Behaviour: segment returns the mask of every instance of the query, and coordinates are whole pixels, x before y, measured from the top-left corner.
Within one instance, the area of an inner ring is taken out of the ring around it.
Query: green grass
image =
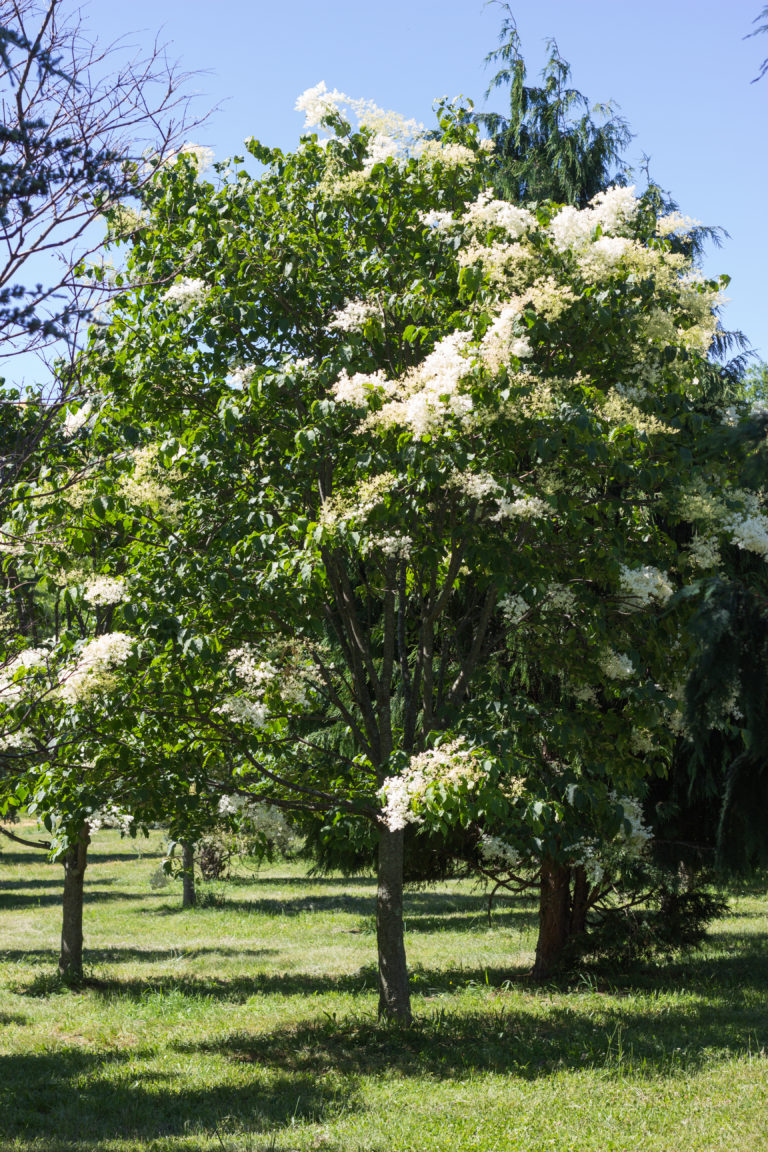
[[[134,844],[108,832],[95,839],[86,885],[87,985],[77,992],[63,987],[54,976],[60,920],[60,868],[10,844],[0,852],[0,1150],[47,1152],[60,1149],[251,1152],[324,1149],[328,1152],[614,1152],[738,1152],[768,1147],[768,902],[763,892],[743,893],[700,951],[679,962],[618,977],[591,973],[566,985],[536,988],[525,977],[534,945],[535,910],[529,902],[498,901],[489,928],[484,895],[465,882],[408,893],[406,911],[417,1023],[410,1031],[376,1023],[374,889],[370,879],[307,878],[299,866],[283,864],[203,889],[204,907],[182,913],[179,884],[155,892],[148,881],[157,864],[159,838]]]

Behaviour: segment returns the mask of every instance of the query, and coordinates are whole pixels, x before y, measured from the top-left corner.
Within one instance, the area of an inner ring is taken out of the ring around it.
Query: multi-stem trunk
[[[558,863],[551,857],[545,857],[542,862],[540,886],[539,928],[533,976],[537,980],[546,980],[555,972],[562,960],[565,947],[569,937],[571,908],[570,887],[570,868]]]
[[[379,832],[377,908],[378,977],[379,987],[379,1017],[398,1020],[409,1023],[411,1019],[410,991],[404,943],[403,906],[403,868],[404,834],[402,830],[394,831],[382,826]]]
[[[71,982],[80,982],[83,977],[83,894],[84,876],[87,863],[87,850],[90,840],[88,824],[84,824],[76,840],[63,856],[64,876],[61,945],[58,968],[62,977]]]
[[[194,844],[185,841],[182,845],[182,882],[183,886],[182,903],[182,908],[193,908],[196,904],[196,898],[194,868]]]

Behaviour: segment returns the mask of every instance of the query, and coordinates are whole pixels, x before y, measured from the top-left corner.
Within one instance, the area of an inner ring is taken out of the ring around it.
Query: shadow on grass
[[[563,1069],[603,1068],[608,1075],[673,1075],[711,1063],[713,1052],[725,1056],[759,1052],[764,1062],[768,1035],[768,1010],[756,1020],[754,1011],[717,1003],[686,1004],[659,1012],[649,1005],[606,998],[601,1005],[580,1006],[584,1000],[574,993],[573,1004],[547,1004],[545,1010],[517,1011],[498,995],[480,1010],[467,1012],[442,1006],[425,1011],[410,1029],[377,1022],[372,1016],[340,1017],[327,1013],[322,1018],[255,1035],[241,1031],[195,1044],[178,1044],[182,1053],[217,1053],[233,1061],[305,1076],[321,1076],[331,1070],[343,1077],[395,1075],[433,1079],[463,1079],[476,1072],[535,1079]]]
[[[0,1134],[6,1139],[13,1137],[43,1141],[56,1132],[57,1148],[98,1147],[107,1139],[147,1140],[188,1134],[196,1129],[210,1134],[233,1125],[256,1133],[304,1122],[315,1122],[357,1105],[353,1082],[341,1086],[332,1080],[293,1072],[253,1070],[251,1076],[241,1076],[239,1084],[211,1083],[203,1087],[191,1087],[184,1069],[166,1073],[136,1069],[136,1061],[152,1054],[140,1052],[98,1054],[67,1048],[54,1052],[0,1057],[0,1082],[3,1086],[3,1107],[0,1111]]]
[[[5,886],[0,886],[0,911],[8,910],[61,905],[62,899],[62,885],[58,885],[53,891],[39,895],[32,892],[25,894],[19,892],[11,893],[5,892]],[[91,902],[116,902],[144,900],[153,897],[153,893],[136,893],[89,888],[86,883],[85,894],[86,905]]]
[[[199,955],[261,957],[277,954],[278,949],[223,946],[196,946],[159,949],[138,947],[132,948],[117,947],[105,948],[93,948],[86,946],[84,956],[87,965],[97,963],[107,963],[111,964],[132,963],[172,962],[187,959],[191,959]],[[52,949],[2,949],[0,953],[0,962],[21,962],[36,963],[50,959],[55,955]]]
[[[347,913],[362,917],[374,924],[376,904],[374,895],[356,895],[339,892],[335,894],[315,894],[285,899],[279,895],[248,898],[232,897],[227,891],[229,881],[208,888],[202,887],[199,894],[199,906],[194,912],[203,914],[210,910],[227,911],[273,918],[306,916],[318,913]],[[404,913],[407,933],[459,932],[488,929],[487,897],[474,895],[420,892],[405,894]],[[526,932],[538,924],[538,913],[533,903],[528,909],[518,903],[503,903],[496,898],[490,927]],[[172,916],[189,914],[190,910],[182,908],[179,899],[143,910],[148,915]]]

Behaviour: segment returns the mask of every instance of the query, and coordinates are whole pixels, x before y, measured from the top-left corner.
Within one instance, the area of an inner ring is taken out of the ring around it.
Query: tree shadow
[[[609,999],[585,1012],[577,1005],[548,1005],[546,1013],[514,1011],[500,995],[480,1011],[464,1012],[441,1006],[418,1018],[410,1029],[381,1023],[369,1016],[337,1017],[331,1014],[257,1035],[239,1031],[197,1043],[175,1045],[181,1053],[217,1053],[231,1060],[306,1076],[320,1076],[330,1069],[342,1077],[393,1075],[431,1079],[463,1079],[475,1073],[489,1073],[531,1080],[551,1075],[557,1069],[602,1068],[607,1075],[671,1076],[703,1066],[716,1051],[723,1055],[763,1049],[768,1045],[768,1012],[755,1021],[754,1011],[718,1004],[686,1005],[658,1013],[650,1001],[646,1006]]]
[[[140,948],[111,947],[107,948],[85,946],[84,955],[86,965],[97,963],[117,964],[143,962],[147,963],[160,962],[169,962],[193,958],[199,955],[262,957],[277,954],[278,950],[271,948],[243,948],[228,946],[197,946],[170,948]],[[2,949],[0,953],[0,962],[23,962],[36,963],[42,960],[49,960],[55,953],[50,949]]]
[[[53,892],[37,894],[33,892],[27,895],[20,892],[4,892],[4,887],[0,887],[0,911],[38,907],[61,905],[62,899],[62,884]],[[151,897],[153,893],[134,893],[122,891],[111,891],[100,888],[89,888],[86,881],[84,900],[86,907],[91,902],[123,902],[144,900]]]
[[[166,1073],[136,1068],[136,1062],[153,1054],[140,1052],[99,1054],[68,1048],[53,1052],[0,1057],[0,1082],[3,1086],[3,1107],[0,1111],[0,1134],[4,1139],[47,1140],[56,1132],[57,1148],[98,1147],[108,1139],[145,1141],[202,1131],[213,1133],[232,1124],[252,1132],[262,1132],[303,1122],[317,1122],[359,1104],[351,1081],[340,1094],[339,1086],[319,1077],[275,1070],[265,1074],[255,1068],[251,1077],[240,1076],[237,1086],[219,1082],[203,1088],[187,1088],[184,1069]]]

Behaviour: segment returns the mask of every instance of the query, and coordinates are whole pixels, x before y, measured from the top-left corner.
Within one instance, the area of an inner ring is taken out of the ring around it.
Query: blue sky
[[[704,262],[707,273],[732,275],[725,325],[741,329],[768,360],[768,311],[766,307],[768,150],[765,145],[768,79],[750,84],[768,50],[768,35],[744,41],[764,0],[643,0],[643,4],[616,0],[512,0],[531,81],[538,77],[546,58],[545,38],[553,36],[572,67],[573,82],[592,102],[614,100],[636,134],[627,155],[634,165],[649,155],[651,176],[674,195],[684,213],[727,229],[731,238]],[[355,0],[185,0],[134,0],[125,6],[94,0],[83,11],[88,30],[104,42],[123,36],[137,47],[148,47],[158,32],[184,70],[198,73],[191,82],[201,110],[218,105],[206,125],[195,132],[196,142],[211,145],[219,159],[241,149],[243,139],[253,134],[268,144],[291,147],[297,142],[304,119],[293,110],[297,94],[319,81],[431,124],[434,97],[467,95],[480,107],[489,75],[482,60],[496,42],[501,19],[500,7],[477,0],[391,0],[386,4]],[[487,106],[504,108],[498,94]]]

